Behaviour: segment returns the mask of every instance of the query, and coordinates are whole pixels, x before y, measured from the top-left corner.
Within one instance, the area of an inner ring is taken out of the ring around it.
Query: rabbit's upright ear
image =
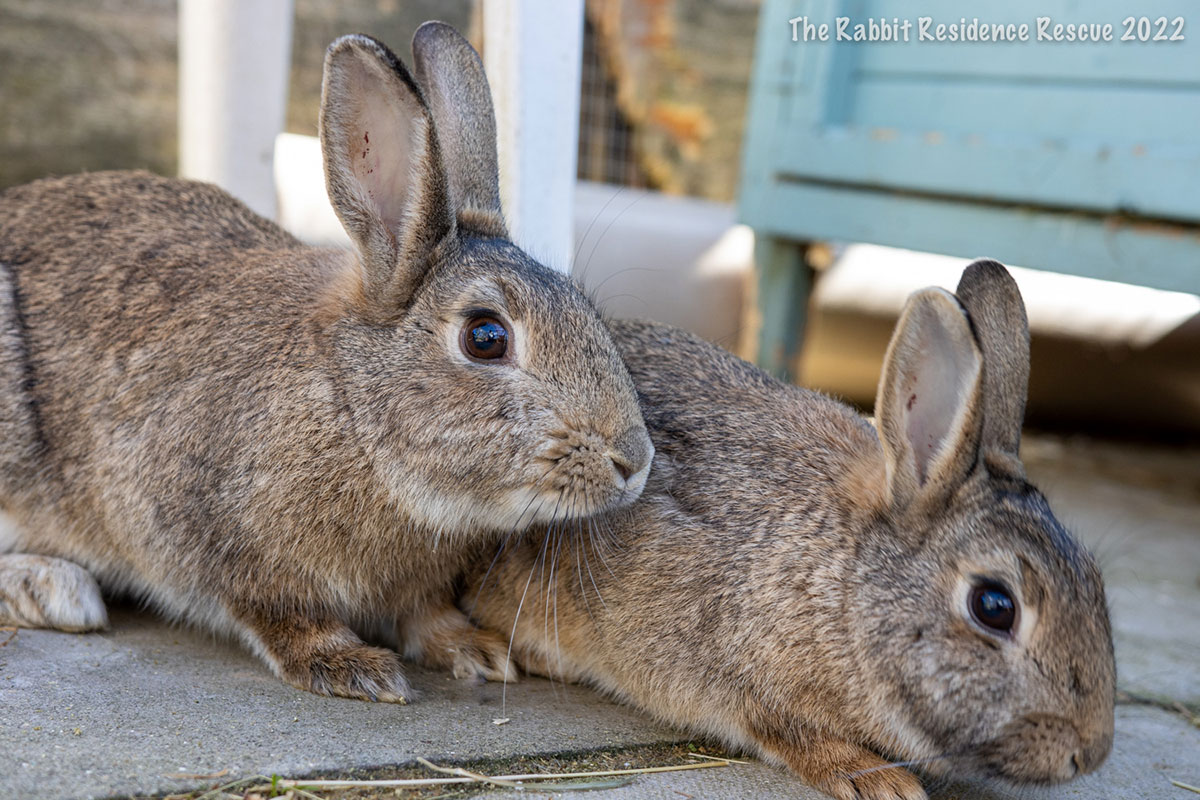
[[[982,447],[994,455],[1007,455],[1011,470],[1023,475],[1023,470],[1017,458],[1028,388],[1030,336],[1025,309],[1018,287],[1009,273],[1000,263],[990,260],[977,260],[966,267],[955,293],[968,312],[984,358]]]
[[[487,236],[507,236],[500,203],[497,158],[497,134],[491,94],[480,57],[464,37],[444,22],[433,21],[422,24],[414,34],[413,49],[416,77],[428,101],[443,148],[452,206],[460,227]]]
[[[983,360],[966,314],[953,295],[941,289],[929,288],[910,296],[887,350],[876,402],[876,413],[885,455],[889,495],[893,508],[902,508],[918,503],[943,501],[965,479],[975,465],[982,418],[981,399]]]
[[[392,52],[380,42],[361,34],[339,37],[326,52],[319,127],[328,193],[335,211],[360,253],[365,268],[364,291],[367,301],[382,315],[405,308],[430,265],[433,249],[456,231],[437,134],[426,102],[413,78]]]

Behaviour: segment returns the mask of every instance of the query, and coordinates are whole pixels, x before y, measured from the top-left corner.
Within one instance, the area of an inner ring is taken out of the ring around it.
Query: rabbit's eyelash
[[[461,317],[465,320],[481,317],[490,317],[507,322],[508,315],[500,311],[493,308],[481,306],[475,306],[466,309],[461,312]]]

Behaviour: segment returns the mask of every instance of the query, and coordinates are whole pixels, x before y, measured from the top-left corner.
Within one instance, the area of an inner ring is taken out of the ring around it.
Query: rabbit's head
[[[567,278],[537,263],[509,241],[499,202],[495,124],[489,90],[478,55],[458,33],[443,23],[425,23],[414,36],[415,78],[383,44],[363,35],[344,36],[331,45],[326,56],[320,129],[327,185],[332,204],[356,248],[356,258],[330,280],[329,296],[322,311],[348,396],[341,399],[376,470],[414,521],[441,530],[517,531],[533,523],[586,515],[632,502],[641,492],[653,453],[630,378],[596,310]]]
[[[1022,301],[1012,277],[996,262],[977,261],[966,269],[955,295],[934,288],[912,296],[889,347],[877,400],[877,422],[884,453],[876,494],[861,503],[872,514],[871,534],[860,541],[848,604],[854,651],[861,656],[866,734],[885,750],[910,758],[934,758],[928,769],[959,768],[1020,783],[1053,783],[1096,768],[1108,754],[1113,736],[1114,666],[1109,618],[1101,575],[1092,557],[1054,517],[1044,497],[1026,480],[1018,452],[1028,377],[1028,330]]]

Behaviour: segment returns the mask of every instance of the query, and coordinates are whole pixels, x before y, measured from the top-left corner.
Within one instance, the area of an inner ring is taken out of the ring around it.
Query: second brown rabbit
[[[1113,734],[1114,670],[1110,625],[1101,575],[1091,556],[1055,519],[1044,497],[1027,481],[1018,453],[1028,374],[1028,330],[1017,286],[1001,265],[983,260],[967,267],[956,293],[927,289],[910,298],[888,349],[877,399],[877,426],[830,398],[788,385],[683,331],[642,322],[612,325],[639,391],[658,455],[642,500],[587,524],[590,542],[566,525],[482,559],[462,601],[481,623],[512,636],[513,652],[531,671],[590,684],[671,723],[782,765],[839,800],[925,797],[922,785],[898,760],[915,762],[928,773],[982,775],[1019,783],[1055,783],[1095,769],[1109,753]]]

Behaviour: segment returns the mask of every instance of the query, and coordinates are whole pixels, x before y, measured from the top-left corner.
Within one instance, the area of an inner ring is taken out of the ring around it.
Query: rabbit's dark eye
[[[507,353],[509,333],[505,326],[494,317],[478,316],[470,319],[463,328],[460,340],[460,345],[464,353],[474,360],[493,360],[502,358]]]
[[[981,625],[991,630],[1003,633],[1010,631],[1016,619],[1016,603],[1005,587],[995,583],[981,583],[972,588],[968,600],[968,604],[972,617]]]

